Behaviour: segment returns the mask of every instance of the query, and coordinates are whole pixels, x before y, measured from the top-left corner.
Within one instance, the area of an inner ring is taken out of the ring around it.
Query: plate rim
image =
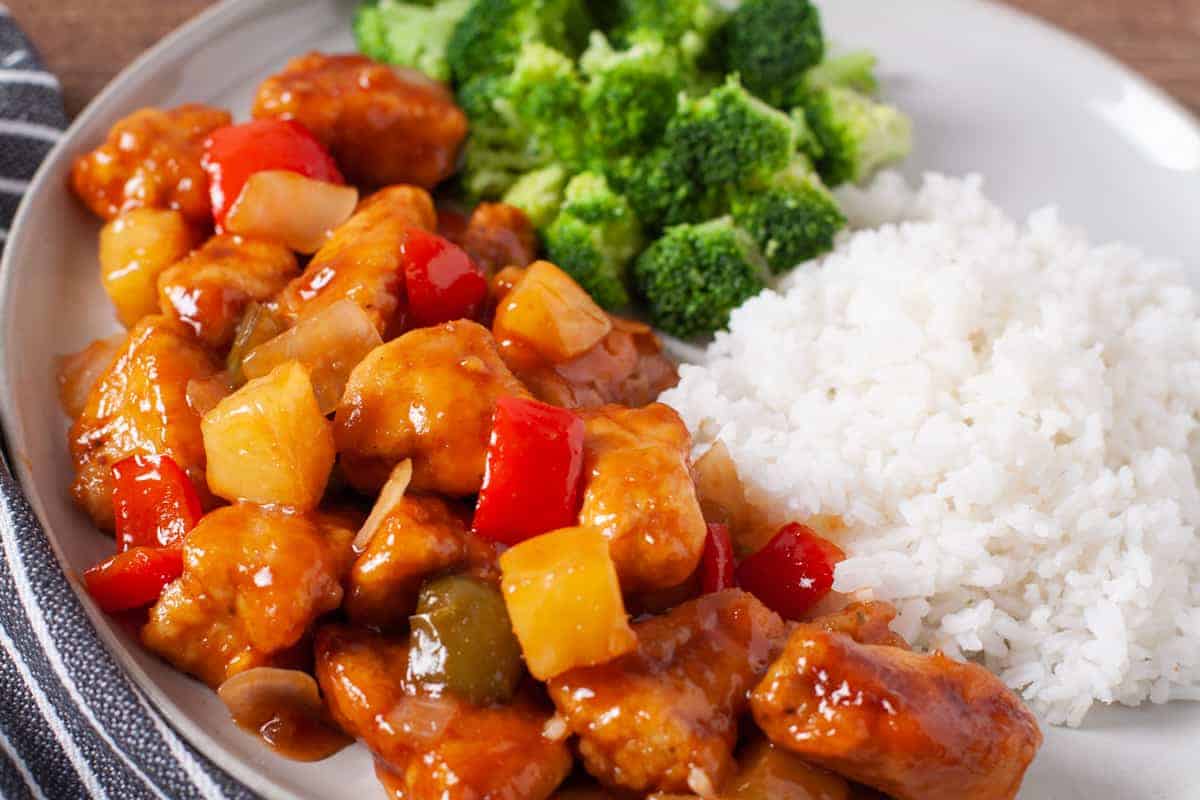
[[[14,401],[9,337],[0,336],[0,432],[9,444],[10,469],[36,517],[38,533],[46,539],[105,649],[159,715],[187,744],[249,790],[269,799],[304,800],[254,768],[253,764],[222,745],[175,703],[150,677],[84,592],[46,523],[47,516],[39,495],[24,488],[36,486],[25,452],[25,441]],[[53,176],[60,164],[79,150],[83,131],[97,119],[116,112],[109,107],[121,108],[125,94],[136,91],[151,79],[157,65],[175,60],[178,51],[192,51],[211,42],[231,21],[253,14],[278,0],[221,0],[173,30],[123,68],[71,121],[35,173],[11,223],[0,263],[0,322],[15,301],[16,254],[34,215],[32,198],[52,189],[63,191],[64,187],[54,185]],[[1075,33],[1028,12],[996,0],[938,0],[984,10],[1054,40],[1055,46],[1074,58],[1087,61],[1090,68],[1101,69],[1129,81],[1175,114],[1200,136],[1200,115],[1128,64]]]

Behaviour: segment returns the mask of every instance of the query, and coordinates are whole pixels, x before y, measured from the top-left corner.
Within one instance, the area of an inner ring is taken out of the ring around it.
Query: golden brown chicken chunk
[[[146,108],[135,112],[114,125],[104,144],[74,162],[71,179],[75,192],[92,211],[104,219],[113,219],[133,208],[176,209],[194,223],[211,224],[211,210],[207,178],[201,164],[204,141],[214,129],[230,124],[231,116],[227,111],[196,104],[189,104],[168,110]]]
[[[214,687],[235,674],[254,667],[273,664],[273,658],[299,642],[319,615],[336,609],[342,600],[341,578],[349,567],[354,530],[350,519],[339,515],[298,516],[240,503],[211,512],[189,533],[184,544],[184,575],[165,589],[142,632],[142,642],[152,651]]]
[[[570,729],[580,737],[579,751],[589,772],[607,785],[636,791],[699,792],[708,787],[719,787],[733,772],[738,717],[746,710],[748,694],[781,648],[785,630],[783,621],[751,595],[736,589],[694,599],[667,614],[634,625],[639,643],[637,651],[606,664],[573,670],[549,682],[550,696]]]
[[[413,458],[412,488],[455,496],[477,494],[482,482],[492,415],[498,397],[529,395],[501,360],[489,331],[470,321],[458,321],[415,330],[374,350],[353,370],[335,418],[335,438],[349,482],[364,490],[379,489],[393,465],[406,458]]]
[[[299,270],[295,256],[288,248],[270,241],[249,239],[235,235],[221,234],[213,237],[187,257],[162,273],[158,280],[159,301],[163,312],[190,327],[201,341],[214,350],[223,350],[231,343],[245,309],[252,302],[263,302],[275,296]]]
[[[458,153],[467,133],[467,119],[446,87],[416,72],[379,64],[359,55],[329,55],[313,53],[292,60],[282,72],[261,84],[252,111],[254,118],[273,117],[299,120],[330,150],[349,180],[367,187],[409,182],[429,189],[449,177],[455,169]]]
[[[707,530],[688,467],[691,439],[684,423],[673,409],[658,403],[639,409],[611,406],[582,411],[586,424],[584,476],[585,491],[579,524],[597,528],[610,542],[611,553],[624,590],[638,592],[677,586],[685,581],[698,566]]]
[[[458,242],[472,257],[479,266],[491,273],[508,266],[525,267],[535,260],[537,253],[537,235],[530,220],[521,209],[502,203],[481,203],[473,211]]]
[[[350,620],[356,624],[385,629],[404,626],[415,609],[418,591],[425,577],[457,565],[466,559],[468,530],[461,513],[447,502],[437,497],[408,495],[402,498],[382,522],[365,549],[355,562],[348,579],[345,609]]]
[[[131,332],[121,350],[93,386],[84,407],[68,434],[77,474],[72,491],[76,501],[102,529],[113,528],[111,471],[114,464],[131,455],[165,455],[171,457],[189,476],[203,498],[210,499],[205,480],[205,456],[198,413],[187,404],[187,382],[206,379],[216,373],[218,366],[182,325],[163,316],[145,317]]]
[[[362,307],[385,338],[401,329],[403,321],[397,313],[403,293],[400,265],[401,251],[407,229],[413,226],[433,231],[437,221],[432,199],[425,190],[410,186],[395,186],[380,191],[365,200],[350,219],[335,230],[326,244],[315,254],[303,273],[286,287],[274,303],[274,310],[291,323],[313,315],[342,299],[349,299]]]
[[[572,759],[565,741],[548,739],[542,734],[550,715],[525,691],[510,705],[481,708],[447,695],[432,697],[424,695],[406,681],[408,646],[383,637],[338,626],[330,626],[319,631],[316,641],[316,673],[333,718],[349,733],[361,739],[384,764],[377,772],[394,797],[451,800],[545,800],[570,772]]]
[[[754,720],[772,741],[811,762],[882,791],[897,800],[1011,800],[1017,793],[1024,773],[1043,740],[1034,717],[999,679],[979,665],[957,662],[941,654],[925,655],[890,646],[857,644],[850,636],[803,624],[793,632],[784,651],[752,694]]]

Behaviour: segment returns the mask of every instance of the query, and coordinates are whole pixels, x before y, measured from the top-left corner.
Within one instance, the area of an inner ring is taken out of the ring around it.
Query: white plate
[[[1098,239],[1122,239],[1141,246],[1154,255],[1176,257],[1196,268],[1200,247],[1200,130],[1188,114],[1133,74],[1063,34],[997,6],[971,0],[910,0],[902,4],[863,0],[829,0],[823,3],[830,35],[845,46],[872,48],[881,57],[887,95],[916,117],[919,144],[907,171],[982,172],[994,197],[1015,214],[1054,201]],[[228,106],[244,118],[254,86],[289,57],[310,49],[347,50],[352,44],[347,28],[352,0],[231,0],[199,18],[140,59],[83,113],[40,172],[11,232],[0,278],[0,410],[15,455],[16,469],[64,567],[78,572],[109,553],[111,545],[69,502],[70,465],[64,433],[66,424],[56,403],[52,360],[116,329],[97,277],[96,222],[70,195],[65,186],[72,156],[100,142],[111,123],[139,106],[199,101]],[[1099,710],[1078,731],[1052,730],[1020,797],[1059,800],[1178,800],[1200,796],[1200,761],[1193,756],[1200,737],[1200,706],[1176,704],[1165,707]],[[223,767],[267,798],[382,798],[365,751],[357,747],[316,766],[283,761],[231,725],[214,694],[149,656],[88,604],[90,614],[114,653],[183,735]]]

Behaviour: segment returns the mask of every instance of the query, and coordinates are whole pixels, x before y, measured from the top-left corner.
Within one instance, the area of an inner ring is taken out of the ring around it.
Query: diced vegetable
[[[60,404],[67,415],[74,419],[82,413],[87,403],[88,397],[97,380],[106,372],[116,356],[124,346],[126,339],[125,335],[117,335],[106,339],[96,340],[77,353],[63,356],[58,359],[56,374],[59,390]]]
[[[189,407],[202,417],[214,408],[223,400],[231,394],[234,390],[227,373],[221,372],[207,378],[189,380],[186,387],[186,398]]]
[[[728,526],[720,523],[708,523],[707,534],[701,565],[702,592],[710,593],[732,588],[735,584],[735,565],[731,540]]]
[[[158,312],[159,304],[157,285],[159,274],[188,254],[195,242],[194,233],[179,211],[144,208],[131,210],[105,225],[101,231],[99,254],[102,283],[114,305],[119,319],[128,329],[144,316]]]
[[[557,363],[575,358],[593,347],[612,331],[611,319],[571,277],[550,262],[540,261],[530,266],[521,280],[506,296],[497,309],[493,328],[498,340],[517,339],[527,344],[549,361]]]
[[[523,675],[520,647],[513,633],[502,594],[490,585],[466,576],[450,576],[430,582],[421,590],[416,614],[410,617],[411,641],[408,669],[410,679],[433,689],[443,688],[477,705],[508,702],[512,698]]]
[[[366,550],[379,527],[404,497],[411,482],[413,471],[411,459],[403,459],[392,471],[388,480],[381,490],[367,519],[358,532],[353,542],[354,551],[361,554]]]
[[[236,331],[233,343],[226,361],[227,370],[231,381],[235,386],[239,386],[247,380],[242,369],[242,363],[248,353],[260,345],[276,337],[286,329],[286,323],[264,305],[254,302],[248,306]]]
[[[306,369],[295,361],[278,366],[266,376],[252,380],[205,415],[202,421],[202,431],[207,460],[207,476],[210,490],[229,501],[244,501],[305,511],[315,508],[321,499],[335,459],[335,450],[331,425],[320,410]]]
[[[244,730],[256,734],[273,749],[290,759],[307,762],[325,759],[354,742],[340,730],[329,716],[320,695],[317,683],[312,676],[298,670],[267,667],[257,667],[237,674],[222,683],[217,692],[236,724]]]
[[[352,215],[358,203],[358,191],[353,187],[312,179],[296,173],[282,170],[267,170],[251,175],[227,214],[224,227],[229,233],[274,240],[297,252],[309,254],[316,252],[327,240],[330,233]]]
[[[202,164],[209,177],[211,201],[215,220],[219,228],[224,224],[226,217],[251,175],[268,170],[290,171],[317,180],[341,184],[344,180],[330,153],[302,124],[293,120],[270,118],[219,128],[213,132],[205,142]]]
[[[497,402],[487,454],[486,470],[475,513],[473,528],[478,535],[512,545],[543,533],[572,525],[578,518],[582,495],[584,422],[576,413],[536,401],[513,397],[502,397]]]
[[[183,548],[134,547],[109,558],[84,572],[83,577],[86,588],[101,609],[107,613],[114,613],[148,606],[157,600],[166,585],[178,578],[183,572]]]
[[[499,560],[506,606],[530,672],[540,680],[547,680],[574,668],[607,662],[637,648],[637,638],[628,621],[615,568],[606,539],[593,528],[578,527],[559,530],[526,541],[503,554]]]
[[[796,755],[772,744],[767,739],[758,739],[743,749],[739,756],[739,770],[733,779],[726,784],[721,793],[722,800],[849,800],[851,793],[849,784],[839,776],[808,764]]]
[[[744,556],[761,549],[776,531],[769,527],[764,512],[749,502],[735,463],[723,441],[717,440],[694,464],[693,470],[698,498],[706,521],[712,523],[725,523],[728,527],[735,554]]]
[[[242,360],[241,369],[247,379],[262,377],[278,366],[289,361],[297,361],[308,369],[321,413],[328,414],[336,409],[351,372],[371,351],[383,343],[374,323],[358,304],[348,299],[342,299],[310,317],[302,318],[294,327],[250,350]]]
[[[199,494],[187,475],[171,457],[163,455],[136,455],[118,462],[112,467],[113,499],[116,538],[119,553],[138,547],[180,547],[185,536],[199,521],[203,513]]]
[[[814,606],[827,595],[832,588],[836,564],[845,558],[844,552],[831,542],[816,535],[811,529],[797,523],[791,523],[781,528],[765,547],[743,560],[737,569],[736,579],[739,586],[757,596],[764,604],[787,619],[799,620]]]
[[[443,237],[414,227],[408,230],[402,250],[403,269],[411,319],[417,327],[426,327],[460,319],[474,319],[479,316],[487,296],[487,281],[482,271],[464,250]]]

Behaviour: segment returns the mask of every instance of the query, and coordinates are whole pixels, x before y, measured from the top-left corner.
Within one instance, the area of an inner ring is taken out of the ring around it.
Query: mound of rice
[[[710,347],[702,364],[683,368],[681,386],[662,397],[686,418],[701,448],[719,438],[728,445],[754,498],[778,521],[818,514],[842,515],[850,527],[843,544],[849,557],[836,571],[836,590],[893,601],[901,611],[896,629],[916,644],[985,662],[1051,723],[1079,724],[1092,703],[1200,699],[1200,502],[1196,468],[1200,461],[1200,306],[1182,271],[1121,246],[1096,247],[1046,209],[1019,225],[986,200],[979,180],[930,176],[916,192],[893,175],[843,197],[857,223],[882,226],[845,236],[833,254],[793,272],[779,287],[746,303]]]

